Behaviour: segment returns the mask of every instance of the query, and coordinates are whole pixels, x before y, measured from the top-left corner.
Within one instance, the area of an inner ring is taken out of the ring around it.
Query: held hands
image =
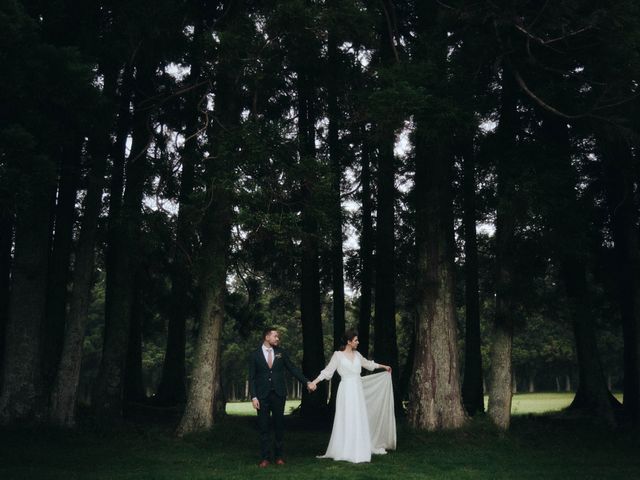
[[[258,399],[257,398],[253,398],[252,400],[252,404],[254,409],[259,410],[260,408],[260,403]]]
[[[317,385],[313,382],[308,382],[307,384],[307,388],[310,393],[314,392],[317,388]]]

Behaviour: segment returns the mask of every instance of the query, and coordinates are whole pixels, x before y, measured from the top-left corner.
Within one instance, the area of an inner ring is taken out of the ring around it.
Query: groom
[[[270,438],[270,415],[273,419],[273,428],[275,436],[275,447],[274,452],[277,465],[284,465],[283,454],[284,420],[284,412],[286,396],[285,369],[297,378],[301,383],[305,384],[310,392],[315,391],[315,386],[305,377],[301,371],[292,364],[286,352],[278,347],[279,343],[279,334],[275,328],[269,327],[263,331],[263,345],[251,354],[249,365],[249,388],[253,406],[257,411],[260,436],[261,452],[261,460],[258,466],[263,468],[269,466]]]

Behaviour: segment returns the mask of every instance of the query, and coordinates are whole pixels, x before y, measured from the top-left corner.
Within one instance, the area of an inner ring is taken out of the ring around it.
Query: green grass
[[[253,408],[251,402],[231,402],[226,404],[226,413],[230,415],[241,415],[245,416],[250,415],[256,415],[256,412]],[[285,415],[289,414],[296,408],[300,405],[300,400],[287,400],[285,407]]]
[[[574,397],[574,393],[525,393],[514,395],[512,406],[512,415],[535,414],[553,412],[557,412],[569,406]],[[227,404],[227,413],[231,415],[255,415],[255,411],[250,402],[236,402]],[[300,400],[288,400],[286,404],[285,414],[287,414],[299,406]],[[617,399],[622,401],[622,395],[616,394]],[[487,405],[488,397],[485,397],[485,408]]]
[[[383,456],[375,456],[369,464],[354,464],[314,458],[325,450],[330,433],[329,426],[306,426],[298,416],[288,416],[286,439],[287,466],[258,469],[258,442],[254,416],[229,416],[221,420],[212,431],[179,439],[172,436],[173,426],[128,424],[103,431],[87,428],[71,432],[56,430],[0,430],[0,480],[35,479],[87,479],[91,480],[142,479],[172,480],[189,479],[261,479],[277,478],[284,480],[348,479],[353,480],[378,479],[430,479],[434,480],[499,479],[625,479],[640,478],[640,437],[627,430],[612,431],[592,422],[553,416],[530,415],[515,417],[510,431],[506,434],[495,431],[485,418],[476,419],[460,431],[432,433],[412,431],[399,421],[398,450]]]
[[[512,407],[511,411],[513,415],[532,414],[546,413],[553,412],[557,412],[569,406],[574,398],[574,393],[566,393],[523,393],[514,395],[512,403]],[[616,394],[616,396],[622,403],[622,394]],[[488,402],[488,397],[485,397],[485,409]]]
[[[638,437],[628,432],[612,432],[600,426],[531,414],[559,411],[571,402],[573,394],[561,393],[516,394],[513,401],[514,425],[507,435],[495,432],[485,419],[476,420],[462,431],[443,433],[415,433],[399,423],[399,450],[373,460],[371,464],[359,465],[315,459],[315,455],[323,452],[330,433],[328,427],[321,428],[304,426],[298,417],[289,417],[287,430],[288,464],[285,468],[256,469],[258,447],[255,426],[255,412],[249,402],[229,403],[227,407],[228,418],[224,419],[209,433],[191,436],[182,440],[173,437],[171,426],[149,426],[130,424],[105,432],[87,429],[70,432],[51,430],[0,430],[0,479],[131,479],[268,478],[299,479],[334,478],[357,479],[379,478],[436,479],[551,478],[640,478],[640,464],[635,455],[640,444]],[[287,414],[299,405],[299,401],[289,400],[286,407]]]

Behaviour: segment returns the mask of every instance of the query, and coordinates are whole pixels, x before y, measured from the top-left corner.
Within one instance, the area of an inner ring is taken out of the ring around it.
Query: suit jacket
[[[286,352],[282,349],[278,347],[274,347],[274,357],[272,368],[269,368],[261,346],[250,355],[249,366],[249,387],[251,398],[256,398],[261,399],[267,397],[270,391],[273,390],[282,397],[286,397],[286,393],[285,370],[287,370],[302,383],[306,385],[309,381],[298,368],[293,365]]]

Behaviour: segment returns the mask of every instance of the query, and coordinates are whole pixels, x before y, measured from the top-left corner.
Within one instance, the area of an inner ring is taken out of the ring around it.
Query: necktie
[[[273,351],[272,349],[268,349],[267,363],[268,363],[269,368],[272,368],[273,362]]]

